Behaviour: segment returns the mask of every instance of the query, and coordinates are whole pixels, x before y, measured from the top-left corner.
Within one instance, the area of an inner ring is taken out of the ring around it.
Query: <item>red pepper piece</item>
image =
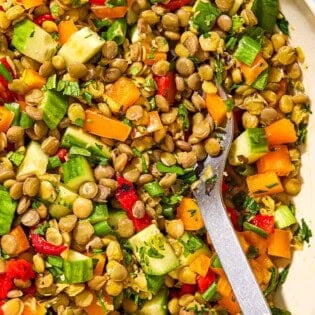
[[[157,94],[160,95],[164,96],[169,103],[172,104],[174,103],[176,94],[177,93],[175,81],[175,76],[173,72],[171,72],[164,76],[155,76],[154,79],[156,83],[157,87]]]
[[[180,289],[179,292],[179,297],[186,294],[190,294],[194,295],[197,289],[196,285],[192,284],[183,284]]]
[[[165,8],[171,11],[173,11],[177,10],[182,7],[189,4],[191,0],[172,0],[162,6],[166,7]]]
[[[56,154],[60,160],[61,162],[65,162],[66,160],[66,158],[68,154],[68,150],[64,148],[60,148],[60,150],[59,148]]]
[[[0,61],[6,69],[10,74],[12,78],[15,78],[15,74],[14,74],[13,70],[10,65],[9,62],[8,62],[6,57],[4,57],[0,59]]]
[[[273,233],[274,231],[274,227],[275,223],[274,216],[270,215],[264,215],[258,214],[250,220],[250,223],[264,230],[268,233]]]
[[[6,298],[8,293],[13,287],[13,282],[11,278],[6,275],[8,274],[0,274],[0,299],[4,299]]]
[[[239,214],[237,210],[233,208],[229,207],[226,208],[229,215],[229,216],[234,228],[238,231],[240,231],[241,230],[239,224]]]
[[[7,88],[8,84],[8,83],[0,74],[0,100],[2,100],[4,102],[11,102],[15,100],[15,94],[12,92]]]
[[[151,224],[151,220],[147,213],[145,213],[144,217],[140,219],[134,217],[132,212],[132,208],[135,202],[139,199],[132,183],[127,180],[123,177],[121,176],[117,176],[118,187],[117,188],[116,194],[116,198],[119,202],[121,206],[127,213],[129,218],[133,221],[136,231],[139,231],[143,229]]]
[[[17,278],[15,279],[20,279],[24,281],[31,280],[29,279],[35,278],[35,274],[32,268],[32,264],[27,261],[23,259],[18,259],[16,260],[11,260],[7,263],[6,270],[7,276],[11,278],[12,279]]]
[[[225,192],[229,189],[229,185],[224,181],[223,180],[221,188],[223,194]]]
[[[89,2],[91,3],[89,4],[102,5],[104,6],[106,2],[105,0],[90,0]]]
[[[58,246],[50,243],[45,240],[40,234],[36,234],[33,228],[30,232],[30,237],[33,247],[34,248],[36,252],[47,255],[54,255],[59,256],[62,252],[68,248],[68,247],[64,245]]]
[[[205,277],[199,276],[197,280],[197,284],[198,288],[201,293],[205,292],[209,287],[215,281],[216,277],[215,273],[209,268],[209,269]]]
[[[45,15],[41,15],[34,19],[33,22],[36,23],[36,24],[41,26],[45,21],[53,21],[56,19],[50,14],[43,14]]]

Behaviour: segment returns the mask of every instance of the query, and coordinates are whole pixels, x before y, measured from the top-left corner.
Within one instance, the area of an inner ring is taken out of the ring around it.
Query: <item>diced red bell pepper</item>
[[[223,194],[225,192],[229,189],[229,185],[224,181],[223,180],[221,188]]]
[[[12,92],[7,88],[8,84],[8,83],[0,74],[0,100],[4,102],[11,102],[15,100],[15,94]]]
[[[157,94],[160,95],[164,96],[169,103],[172,104],[174,103],[176,94],[177,93],[175,81],[175,76],[173,72],[169,72],[167,75],[163,76],[155,76],[154,79],[156,83],[157,87]]]
[[[239,224],[239,214],[237,210],[234,208],[228,207],[226,208],[229,215],[229,216],[234,228],[238,231],[240,231],[241,230]]]
[[[186,294],[190,294],[194,295],[197,290],[197,286],[194,284],[181,284],[183,285],[179,288],[171,288],[170,293],[170,298],[177,298],[181,297],[181,296]]]
[[[215,273],[209,267],[209,269],[205,277],[199,276],[197,279],[197,284],[198,288],[201,293],[205,292],[210,286],[215,281],[216,277]]]
[[[35,278],[35,273],[32,268],[32,264],[27,261],[23,259],[19,259],[15,260],[11,260],[7,263],[6,268],[6,275],[12,279],[16,278],[17,279],[21,279],[22,281],[26,281]]]
[[[89,0],[90,4],[101,5],[105,5],[106,0]]]
[[[174,11],[179,9],[184,6],[189,4],[191,0],[170,0],[169,2],[163,5],[166,8],[171,11]]]
[[[41,26],[45,21],[53,21],[56,19],[50,14],[44,14],[39,16],[33,20],[36,24]]]
[[[274,216],[272,215],[264,215],[258,214],[250,220],[250,223],[262,229],[268,233],[273,233],[275,228],[274,226],[275,224]]]
[[[60,148],[60,150],[59,148],[56,154],[60,160],[61,162],[65,162],[66,160],[66,158],[68,154],[68,150],[64,148]]]
[[[121,176],[117,176],[117,181],[118,185],[116,193],[116,198],[119,202],[121,206],[127,213],[129,218],[133,221],[136,231],[139,231],[145,228],[151,224],[151,220],[147,213],[145,213],[144,217],[139,219],[139,218],[134,217],[132,212],[132,208],[135,202],[139,199],[133,184]]]

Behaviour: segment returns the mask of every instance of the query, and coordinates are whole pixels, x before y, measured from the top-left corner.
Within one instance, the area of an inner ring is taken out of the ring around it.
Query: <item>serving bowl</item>
[[[312,237],[309,244],[305,244],[303,251],[296,251],[294,255],[292,264],[286,281],[279,293],[277,297],[277,303],[290,311],[294,315],[315,315],[315,307],[314,295],[315,287],[315,237]],[[298,1],[290,0],[283,0],[281,4],[282,11],[289,22],[290,33],[293,46],[302,48],[305,54],[305,61],[303,67],[305,89],[311,100],[315,100],[314,78],[315,68],[315,0]],[[295,202],[297,211],[297,217],[299,222],[303,217],[315,235],[315,217],[314,215],[315,195],[315,117],[313,113],[310,117],[308,132],[307,144],[303,147],[301,176],[303,180],[303,185],[301,193],[295,198]]]

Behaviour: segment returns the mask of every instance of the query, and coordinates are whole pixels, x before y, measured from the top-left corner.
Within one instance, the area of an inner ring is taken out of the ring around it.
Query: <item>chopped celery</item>
[[[209,301],[214,297],[216,292],[217,292],[217,285],[215,282],[211,284],[206,291],[202,294],[202,298],[206,301],[208,302]]]
[[[285,205],[281,205],[275,210],[274,215],[275,220],[275,224],[277,228],[282,229],[286,228],[297,222],[296,218],[295,217],[289,207]]]
[[[270,69],[266,69],[262,74],[260,74],[256,81],[252,84],[253,87],[258,90],[264,90],[268,82],[269,70]]]
[[[259,26],[260,26],[267,31],[267,32],[272,33],[275,25],[276,25],[277,18],[279,14],[279,0],[253,0],[253,4],[251,9],[255,15],[257,17]]]
[[[239,42],[238,47],[235,53],[235,58],[247,65],[251,66],[261,49],[261,44],[252,38],[246,35],[244,35]]]
[[[162,196],[164,192],[162,188],[159,184],[158,182],[154,181],[152,182],[151,182],[144,184],[144,188],[147,193],[152,197],[157,197]]]

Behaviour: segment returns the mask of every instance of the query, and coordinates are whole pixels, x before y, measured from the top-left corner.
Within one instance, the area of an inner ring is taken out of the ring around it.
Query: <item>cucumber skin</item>
[[[1,188],[0,191],[0,235],[4,235],[10,232],[12,223],[14,218],[15,211],[17,206],[17,202],[13,200],[10,196],[9,192]]]
[[[63,95],[60,93],[56,91],[50,90],[48,90],[44,92],[44,96],[42,102],[41,101],[41,106],[43,109],[43,115],[44,113],[43,119],[48,127],[51,129],[56,129],[58,125],[67,112],[68,104],[68,97]]]
[[[62,147],[69,148],[75,146],[86,149],[92,153],[90,154],[97,156],[106,158],[110,158],[111,150],[103,143],[94,136],[87,133],[82,129],[74,126],[69,126],[66,130],[63,136],[61,144]]]
[[[23,53],[24,50],[27,43],[28,38],[31,37],[32,34],[35,30],[35,24],[29,20],[27,19],[16,24],[14,28],[12,39],[12,45],[19,51]]]
[[[87,259],[78,261],[74,261],[64,260],[63,267],[63,269],[65,277],[67,283],[71,284],[87,282],[93,278],[93,263],[92,259],[88,258]]]
[[[71,158],[66,162],[62,165],[62,168],[64,184],[66,187],[72,190],[77,191],[81,185],[85,182],[90,181],[94,182],[94,177],[91,168],[89,164],[85,158],[81,156],[77,156]]]
[[[133,252],[141,266],[143,270],[146,274],[159,276],[164,275],[176,269],[179,265],[179,261],[172,248],[165,237],[155,225],[151,223],[151,225],[142,230],[133,236],[129,239],[129,243],[131,246]],[[158,258],[151,255],[148,253],[154,249],[163,257]]]
[[[145,303],[139,312],[137,312],[137,315],[167,315],[167,302],[168,292],[166,289],[162,289],[161,291],[150,300]]]

